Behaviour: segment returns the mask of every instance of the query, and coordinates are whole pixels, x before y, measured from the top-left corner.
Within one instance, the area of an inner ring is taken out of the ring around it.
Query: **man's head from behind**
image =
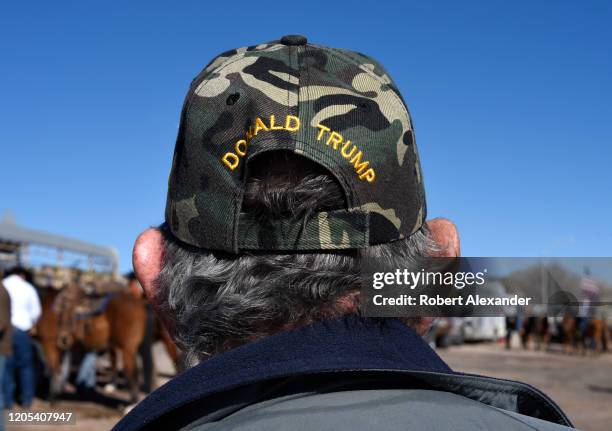
[[[204,358],[259,338],[327,318],[359,313],[360,272],[365,258],[376,257],[390,269],[403,268],[418,270],[431,255],[453,256],[459,254],[459,242],[454,225],[445,219],[425,223],[426,210],[422,179],[410,116],[390,77],[377,62],[360,54],[306,44],[305,39],[294,36],[280,41],[225,53],[213,60],[192,84],[184,106],[170,180],[165,223],[158,229],[149,229],[139,236],[134,249],[134,268],[143,287],[181,347],[194,359]]]
[[[32,282],[32,275],[30,271],[25,268],[20,266],[16,266],[7,271],[5,274],[6,277],[11,276],[18,276],[24,280],[29,281],[27,282]]]

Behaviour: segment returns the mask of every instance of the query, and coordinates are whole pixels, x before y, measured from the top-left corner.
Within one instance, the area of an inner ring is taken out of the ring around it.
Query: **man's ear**
[[[461,252],[460,247],[460,238],[455,224],[450,220],[443,218],[435,218],[426,222],[431,233],[432,238],[438,246],[439,250],[436,254],[437,257],[459,257]]]
[[[437,257],[451,257],[449,258],[459,257],[461,252],[460,247],[460,239],[456,226],[451,220],[443,218],[437,218],[426,221],[431,234],[432,239],[436,242],[439,250],[435,255]],[[433,323],[436,318],[430,317],[421,317],[413,327],[419,335],[425,335]]]
[[[155,282],[162,268],[163,260],[165,251],[162,233],[158,229],[150,228],[140,234],[136,241],[133,249],[132,260],[134,271],[136,276],[140,282],[147,298],[153,304],[157,286]]]

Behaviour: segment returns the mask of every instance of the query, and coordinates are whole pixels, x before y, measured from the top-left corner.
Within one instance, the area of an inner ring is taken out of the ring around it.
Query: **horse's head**
[[[57,297],[54,306],[55,311],[57,318],[57,337],[56,342],[59,349],[63,351],[68,350],[72,347],[75,342],[76,336],[76,310],[78,305],[84,297],[84,293],[80,286],[75,283],[70,283],[63,289]]]

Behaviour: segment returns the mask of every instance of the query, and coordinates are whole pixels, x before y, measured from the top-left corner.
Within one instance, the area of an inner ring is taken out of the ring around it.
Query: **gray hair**
[[[268,335],[323,319],[359,312],[358,293],[361,283],[360,272],[365,258],[376,258],[377,262],[385,262],[389,271],[399,268],[418,271],[437,249],[425,225],[407,239],[356,250],[322,252],[273,254],[267,253],[243,253],[238,255],[197,249],[177,241],[164,223],[160,228],[166,243],[163,266],[157,281],[157,305],[167,318],[173,336],[191,363]],[[328,174],[317,172],[307,162],[299,161],[296,165],[280,174],[272,169],[261,169],[261,176],[254,175],[248,180],[243,208],[262,217],[292,217],[301,221],[314,212],[342,206],[341,189]],[[275,166],[295,163],[291,156]]]

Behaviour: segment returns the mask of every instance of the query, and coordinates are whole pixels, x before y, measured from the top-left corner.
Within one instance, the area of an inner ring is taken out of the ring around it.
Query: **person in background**
[[[96,395],[95,389],[96,381],[96,370],[97,352],[93,350],[85,353],[81,360],[75,381],[77,390],[81,396],[90,398]]]
[[[16,384],[15,379],[19,377],[20,389],[20,403],[25,407],[31,407],[34,393],[34,367],[33,344],[29,332],[35,325],[41,314],[41,307],[40,300],[35,288],[28,280],[28,273],[25,269],[18,267],[9,272],[9,276],[3,280],[3,284],[10,297],[11,307],[12,341],[12,349],[13,355],[6,361],[5,372],[3,378],[4,401],[6,409],[12,409]]]
[[[512,337],[515,332],[521,336],[523,329],[523,316],[524,312],[521,308],[517,308],[514,314],[506,316],[506,329],[505,346],[507,350],[510,350],[512,345]]]
[[[146,305],[146,314],[147,318],[146,323],[144,337],[138,351],[142,361],[143,373],[144,378],[142,390],[146,393],[150,393],[153,387],[154,367],[152,352],[153,341],[154,319],[153,311],[150,305],[144,298],[144,293],[140,284],[133,272],[129,272],[126,276],[128,280],[128,291],[135,297],[144,301]]]
[[[11,306],[10,298],[8,293],[0,282],[0,382],[2,382],[5,366],[7,358],[11,356],[12,347],[11,342],[12,337],[11,314],[10,306]],[[4,424],[3,409],[4,409],[3,394],[0,390],[0,431],[4,431]]]

